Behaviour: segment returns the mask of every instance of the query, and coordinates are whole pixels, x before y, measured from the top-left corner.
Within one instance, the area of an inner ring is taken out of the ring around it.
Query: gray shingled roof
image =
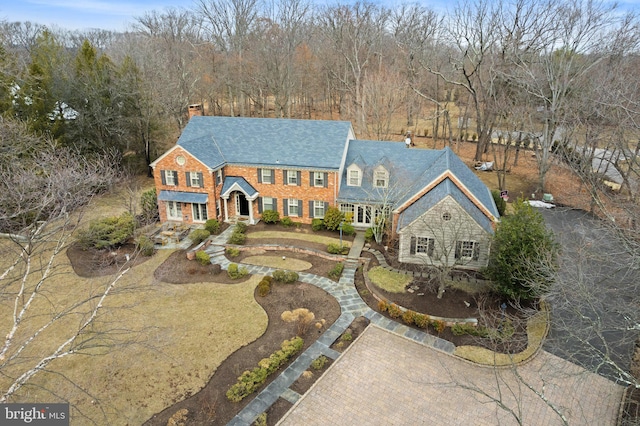
[[[351,123],[342,121],[304,120],[206,116],[195,116],[188,122],[177,143],[213,170],[225,164],[243,164],[261,166],[275,166],[316,169],[339,169],[347,140],[352,136]]]
[[[161,190],[157,198],[161,201],[173,201],[187,203],[198,203],[202,204],[207,202],[208,196],[206,193],[197,193],[177,191]]]
[[[258,192],[255,188],[242,177],[228,176],[224,178],[224,182],[222,190],[221,195],[227,195],[232,189],[236,183],[244,192],[248,197],[252,198],[256,196]]]
[[[400,214],[397,227],[398,231],[410,224],[436,205],[438,203],[448,196],[452,197],[484,230],[491,234],[494,233],[491,220],[485,215],[480,210],[449,178],[445,179]]]
[[[406,148],[404,143],[356,140],[350,142],[337,201],[347,203],[380,201],[384,196],[393,201],[396,207],[411,198],[449,169],[462,183],[495,217],[499,217],[495,203],[488,188],[483,183],[453,152],[449,147],[439,150],[431,150],[411,148]],[[382,161],[390,174],[389,189],[382,189],[374,188],[372,184],[373,171]],[[362,163],[366,164],[363,171],[363,178],[361,187],[347,186],[347,168],[355,162],[362,168]]]

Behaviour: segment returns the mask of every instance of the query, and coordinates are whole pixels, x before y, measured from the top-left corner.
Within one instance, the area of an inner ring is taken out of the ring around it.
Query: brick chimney
[[[201,104],[192,104],[188,106],[188,111],[189,119],[194,116],[203,116],[204,114],[203,105]]]

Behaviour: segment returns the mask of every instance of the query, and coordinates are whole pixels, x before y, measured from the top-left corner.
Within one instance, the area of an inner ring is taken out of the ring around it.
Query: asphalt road
[[[552,324],[549,336],[544,346],[547,351],[619,383],[626,383],[624,370],[628,370],[634,344],[640,330],[640,283],[639,256],[629,252],[623,243],[606,223],[581,210],[562,208],[540,209],[548,228],[552,230],[561,246],[560,266],[557,282],[551,292],[549,299],[552,311]]]

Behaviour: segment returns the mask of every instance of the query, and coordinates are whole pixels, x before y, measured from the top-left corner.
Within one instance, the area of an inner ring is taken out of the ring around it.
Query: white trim
[[[214,169],[211,168],[204,163],[195,156],[181,146],[179,145],[175,145],[162,155],[159,157],[148,166],[155,170],[157,164],[161,161],[176,149],[180,149],[183,151],[196,161],[203,165],[207,170],[209,172],[213,172]],[[222,164],[221,169],[223,165]]]

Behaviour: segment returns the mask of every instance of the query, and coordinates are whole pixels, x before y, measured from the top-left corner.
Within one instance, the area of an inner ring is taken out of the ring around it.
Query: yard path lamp
[[[343,230],[344,220],[342,220],[339,225],[340,239],[340,246],[342,249],[343,243],[342,238],[343,234]]]

